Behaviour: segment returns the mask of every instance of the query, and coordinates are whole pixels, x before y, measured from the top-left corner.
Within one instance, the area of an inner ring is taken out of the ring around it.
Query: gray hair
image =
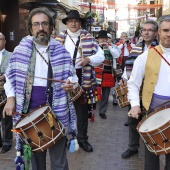
[[[159,18],[158,22],[159,28],[160,28],[163,21],[165,21],[170,22],[170,14],[166,15],[164,15]]]
[[[50,11],[48,8],[44,7],[38,7],[40,8],[36,8],[31,11],[28,18],[28,22],[27,25],[29,34],[32,35],[31,31],[32,25],[32,17],[37,14],[39,13],[43,13],[43,14],[47,15],[47,16],[49,19],[50,30],[51,28],[50,33],[50,35],[54,26],[54,22]]]
[[[143,23],[143,25],[148,24],[153,24],[154,26],[154,30],[157,31],[158,31],[158,23],[156,21],[149,19],[147,20]]]
[[[124,34],[129,35],[125,32],[123,32],[122,31],[121,36]]]
[[[4,34],[0,32],[0,34],[5,41],[5,37]]]

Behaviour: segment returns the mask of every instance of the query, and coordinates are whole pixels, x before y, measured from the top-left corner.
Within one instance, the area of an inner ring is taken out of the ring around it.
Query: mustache
[[[41,33],[43,33],[47,35],[47,32],[43,31],[45,30],[40,30],[42,31],[37,32],[37,36]]]

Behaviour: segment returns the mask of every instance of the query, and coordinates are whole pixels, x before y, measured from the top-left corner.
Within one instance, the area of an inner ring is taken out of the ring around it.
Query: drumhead
[[[36,110],[30,114],[22,120],[17,124],[16,128],[19,128],[25,125],[34,120],[46,110],[49,106],[46,106],[42,107]]]
[[[162,110],[158,112],[157,112],[144,121],[139,128],[139,132],[147,132],[157,129],[168,122],[170,119],[170,108],[167,108]]]

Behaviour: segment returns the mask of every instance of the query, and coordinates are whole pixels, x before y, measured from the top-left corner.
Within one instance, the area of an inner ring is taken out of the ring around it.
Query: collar
[[[6,49],[2,49],[0,52],[2,54],[5,50]]]
[[[67,28],[67,33],[73,38],[78,38],[80,35],[81,29],[78,30],[78,31],[74,33],[72,32]]]
[[[36,47],[39,51],[47,53],[49,48],[49,43],[48,41],[48,45],[44,46],[36,43],[37,42],[34,42]]]
[[[162,48],[163,53],[170,53],[170,48],[167,48],[163,47],[160,43],[161,50]]]

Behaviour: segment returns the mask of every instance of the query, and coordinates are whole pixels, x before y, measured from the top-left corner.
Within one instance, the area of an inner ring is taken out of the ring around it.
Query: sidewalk
[[[109,104],[107,112],[107,120],[102,120],[98,115],[98,109],[96,110],[95,121],[94,123],[89,122],[89,127],[88,132],[89,138],[89,142],[93,147],[94,151],[92,153],[88,153],[84,152],[81,148],[75,153],[68,153],[68,159],[70,170],[144,170],[144,145],[141,140],[141,146],[139,150],[139,154],[135,155],[128,159],[121,159],[121,155],[128,147],[128,127],[125,127],[124,124],[127,120],[127,108],[120,109],[119,106],[113,106],[110,98]],[[15,170],[15,165],[14,160],[16,155],[14,145],[12,150],[4,154],[0,154],[0,170]],[[163,170],[164,160],[164,156],[161,156],[161,170]],[[48,157],[47,170],[50,170],[49,155]]]

